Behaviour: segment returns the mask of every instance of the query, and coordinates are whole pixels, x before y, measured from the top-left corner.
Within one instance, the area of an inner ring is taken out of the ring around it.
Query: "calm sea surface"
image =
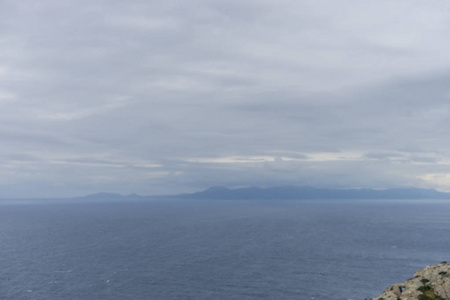
[[[410,278],[417,269],[446,260],[450,262],[450,201],[353,201],[338,200],[328,201],[238,201],[156,200],[147,202],[109,203],[59,203],[19,204],[0,202],[0,299],[85,299],[89,300],[158,299],[306,299],[331,300],[362,299],[377,296],[389,285]]]

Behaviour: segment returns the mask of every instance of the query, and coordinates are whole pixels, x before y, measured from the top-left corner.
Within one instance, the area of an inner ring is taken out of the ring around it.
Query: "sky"
[[[150,195],[200,191],[211,186],[241,187],[250,186],[306,185],[324,188],[372,188],[417,187],[450,191],[450,38],[450,1],[387,0],[371,1],[347,0],[241,0],[187,1],[39,0],[0,0],[0,197],[68,197],[100,192]]]

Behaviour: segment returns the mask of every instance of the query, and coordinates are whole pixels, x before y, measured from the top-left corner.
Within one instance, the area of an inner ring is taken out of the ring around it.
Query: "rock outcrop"
[[[374,300],[450,300],[450,263],[444,262],[438,264],[429,266],[416,272],[414,277],[400,284],[394,284],[388,288],[378,297],[371,299]]]

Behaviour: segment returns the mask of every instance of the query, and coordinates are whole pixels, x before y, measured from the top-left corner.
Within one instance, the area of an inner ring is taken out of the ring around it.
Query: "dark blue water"
[[[12,204],[4,203],[0,205],[0,299],[221,299],[362,299],[377,296],[389,285],[409,279],[418,268],[450,259],[450,203],[435,201],[199,201],[165,200],[159,201],[120,203],[66,203]]]

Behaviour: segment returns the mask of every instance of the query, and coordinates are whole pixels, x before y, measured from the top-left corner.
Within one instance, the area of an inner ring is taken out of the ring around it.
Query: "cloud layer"
[[[189,192],[215,185],[236,186],[310,185],[321,187],[382,187],[416,186],[450,190],[450,144],[449,140],[450,58],[447,53],[450,31],[449,4],[441,1],[380,1],[369,3],[358,1],[252,1],[70,1],[0,1],[0,197],[26,197],[69,196],[101,191],[149,194]]]

